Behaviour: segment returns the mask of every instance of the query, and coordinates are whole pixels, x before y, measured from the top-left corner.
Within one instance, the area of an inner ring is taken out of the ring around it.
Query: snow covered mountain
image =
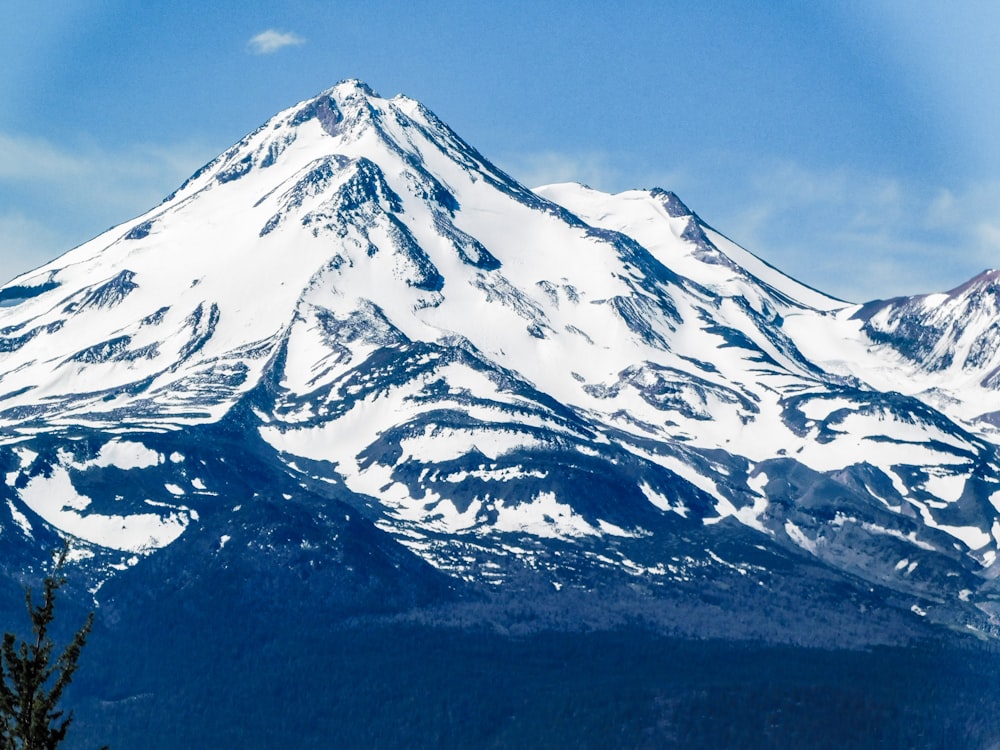
[[[895,633],[926,620],[995,635],[1000,541],[1000,422],[997,271],[946,294],[856,305],[834,299],[791,279],[708,226],[672,193],[655,190],[608,195],[574,183],[529,190],[501,172],[420,104],[406,97],[382,98],[355,80],[280,113],[199,171],[160,205],[0,289],[0,456],[6,476],[0,534],[8,574],[29,568],[64,537],[95,601],[107,609],[126,589],[183,580],[215,565],[259,572],[268,561],[321,579],[345,603],[467,601],[513,593],[524,602],[603,602],[600,617],[640,617],[677,626],[681,609],[697,632],[804,638],[802,621],[773,615],[787,606],[841,634],[894,622]]]

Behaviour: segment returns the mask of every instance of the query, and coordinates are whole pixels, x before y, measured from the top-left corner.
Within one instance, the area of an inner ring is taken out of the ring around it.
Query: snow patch
[[[508,506],[501,500],[497,500],[495,504],[497,519],[494,528],[502,532],[520,532],[546,538],[568,538],[601,535],[599,531],[574,512],[571,506],[558,502],[554,492],[541,492],[530,501]]]
[[[926,492],[948,503],[957,502],[961,497],[965,488],[965,476],[944,473],[944,471],[935,467],[925,481],[923,487]]]
[[[114,467],[127,470],[132,469],[143,469],[158,465],[163,459],[162,455],[140,443],[131,441],[112,440],[104,445],[96,458],[91,465],[98,467]]]
[[[769,481],[768,475],[764,471],[760,471],[754,476],[748,478],[746,483],[750,490],[759,495],[764,496],[765,494],[765,489]]]
[[[649,502],[661,510],[677,513],[679,515],[686,518],[689,511],[689,509],[681,503],[674,504],[666,497],[652,489],[648,483],[644,482],[638,486]]]
[[[80,512],[91,504],[91,498],[78,493],[73,485],[68,471],[63,466],[54,466],[50,477],[38,476],[32,478],[20,492],[21,501],[43,519],[63,532],[100,546],[123,551],[146,552],[166,546],[176,540],[190,523],[192,512],[182,507],[171,507],[170,512],[164,516],[158,514],[106,515]]]
[[[808,538],[802,530],[795,524],[791,521],[786,521],[784,527],[786,533],[793,542],[810,553],[816,554],[816,542]]]
[[[26,536],[33,538],[31,525],[26,516],[17,509],[11,500],[7,500],[7,505],[12,518]]]
[[[639,538],[648,535],[641,530],[629,531],[624,529],[616,525],[598,518],[597,525],[604,534],[624,538]]]
[[[934,551],[937,549],[933,545],[917,538],[916,532],[912,531],[906,534],[896,529],[887,528],[873,523],[863,522],[860,526],[865,530],[874,533],[890,536],[908,542],[921,549],[928,551]]]

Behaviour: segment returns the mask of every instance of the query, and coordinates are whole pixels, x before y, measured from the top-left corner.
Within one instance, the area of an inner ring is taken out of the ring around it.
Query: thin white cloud
[[[729,206],[722,217],[705,217],[730,237],[789,274],[824,291],[854,301],[948,290],[997,263],[1000,233],[993,208],[1000,203],[1000,182],[977,182],[949,188],[921,185],[899,178],[887,178],[844,169],[822,172],[787,163],[764,166],[734,181],[720,198]]]
[[[273,29],[268,29],[251,38],[248,42],[248,47],[252,53],[260,55],[271,54],[290,46],[299,46],[305,43],[305,39],[291,32],[285,32]]]
[[[136,145],[112,151],[91,146],[76,150],[38,138],[0,133],[0,274],[5,280],[85,241],[110,226],[126,221],[156,205],[218,150],[211,147],[182,144],[170,146]]]
[[[0,180],[45,180],[54,178],[61,179],[67,175],[79,173],[82,166],[81,158],[63,152],[43,139],[0,133]]]
[[[508,171],[520,182],[531,187],[564,182],[579,182],[598,189],[614,180],[616,170],[612,162],[605,154],[597,153],[575,154],[551,151],[526,154],[519,154],[505,160],[504,168]]]
[[[83,208],[93,209],[121,207],[125,210],[139,202],[153,205],[174,189],[215,151],[210,147],[182,143],[166,146],[144,144],[134,145],[113,151],[92,146],[76,150],[51,143],[43,139],[0,133],[0,189],[7,189],[14,195],[43,194],[55,201],[70,197]]]
[[[33,268],[69,249],[73,241],[42,221],[29,218],[20,212],[0,212],[0,283],[4,283],[23,272]]]
[[[613,192],[636,188],[668,187],[678,180],[677,174],[665,172],[636,176],[637,170],[628,170],[627,165],[628,157],[599,151],[576,153],[556,151],[544,151],[508,155],[497,164],[525,186],[534,187],[564,182],[578,182],[598,190]]]
[[[135,145],[113,152],[94,147],[71,149],[51,143],[44,139],[0,132],[0,184],[43,185],[74,190],[87,184],[113,189],[117,183],[123,191],[134,189],[136,183],[158,182],[160,178],[186,176],[185,172],[204,150],[190,145],[161,146],[157,145]]]

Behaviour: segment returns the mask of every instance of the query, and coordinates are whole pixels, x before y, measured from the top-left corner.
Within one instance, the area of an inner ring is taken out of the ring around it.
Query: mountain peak
[[[674,192],[655,187],[648,192],[652,197],[658,200],[667,212],[669,216],[674,217],[690,216],[694,214],[688,207]]]
[[[340,81],[323,93],[338,97],[347,98],[360,96],[376,98],[380,98],[378,94],[366,83],[358,79],[352,78],[348,78]]]
[[[1000,289],[1000,269],[987,269],[982,272],[968,281],[950,290],[946,293],[949,298],[954,298],[971,293],[975,294],[988,293],[996,295]]]

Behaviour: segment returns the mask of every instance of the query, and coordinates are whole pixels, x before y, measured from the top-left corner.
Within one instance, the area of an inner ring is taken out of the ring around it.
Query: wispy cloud
[[[9,212],[0,212],[0,283],[4,283],[15,276],[37,266],[71,248],[72,240],[62,234],[58,230],[38,219],[32,219],[17,211]]]
[[[630,169],[627,156],[598,151],[576,153],[556,151],[541,151],[532,153],[509,154],[499,160],[497,164],[525,186],[534,187],[563,182],[578,182],[599,190],[614,192],[634,188],[662,186],[667,187],[679,180],[678,174],[665,171],[646,174],[640,170]]]
[[[78,181],[83,180],[109,188],[113,183],[154,181],[161,176],[173,176],[189,168],[192,159],[197,159],[204,148],[187,145],[135,145],[112,152],[95,146],[67,147],[41,138],[0,132],[0,183],[42,184],[78,187]]]
[[[785,162],[750,171],[725,189],[723,199],[730,205],[719,218],[708,218],[736,241],[798,279],[832,293],[854,301],[947,290],[991,266],[996,266],[1000,257],[1000,221],[996,220],[994,207],[1000,203],[1000,182],[973,182],[949,188],[849,170],[816,171]]]
[[[43,139],[0,133],[0,189],[8,200],[4,201],[9,207],[15,199],[43,198],[55,205],[63,201],[76,203],[79,212],[104,214],[110,210],[120,214],[121,221],[157,203],[203,162],[212,149],[185,144],[168,146],[150,145],[133,145],[114,152],[92,146],[76,150],[55,145]]]
[[[606,154],[596,152],[580,154],[574,154],[552,151],[525,154],[517,154],[503,160],[503,168],[523,184],[533,187],[549,184],[565,182],[579,182],[598,189],[614,180],[616,171],[612,161]]]
[[[248,48],[252,53],[260,55],[271,54],[290,46],[299,46],[305,43],[305,39],[291,32],[285,32],[273,29],[268,29],[251,38],[248,42]]]
[[[156,205],[217,150],[211,147],[182,144],[169,146],[135,145],[112,151],[96,147],[70,148],[38,138],[0,132],[0,265],[0,282],[48,260],[95,235],[107,227],[127,220]]]

